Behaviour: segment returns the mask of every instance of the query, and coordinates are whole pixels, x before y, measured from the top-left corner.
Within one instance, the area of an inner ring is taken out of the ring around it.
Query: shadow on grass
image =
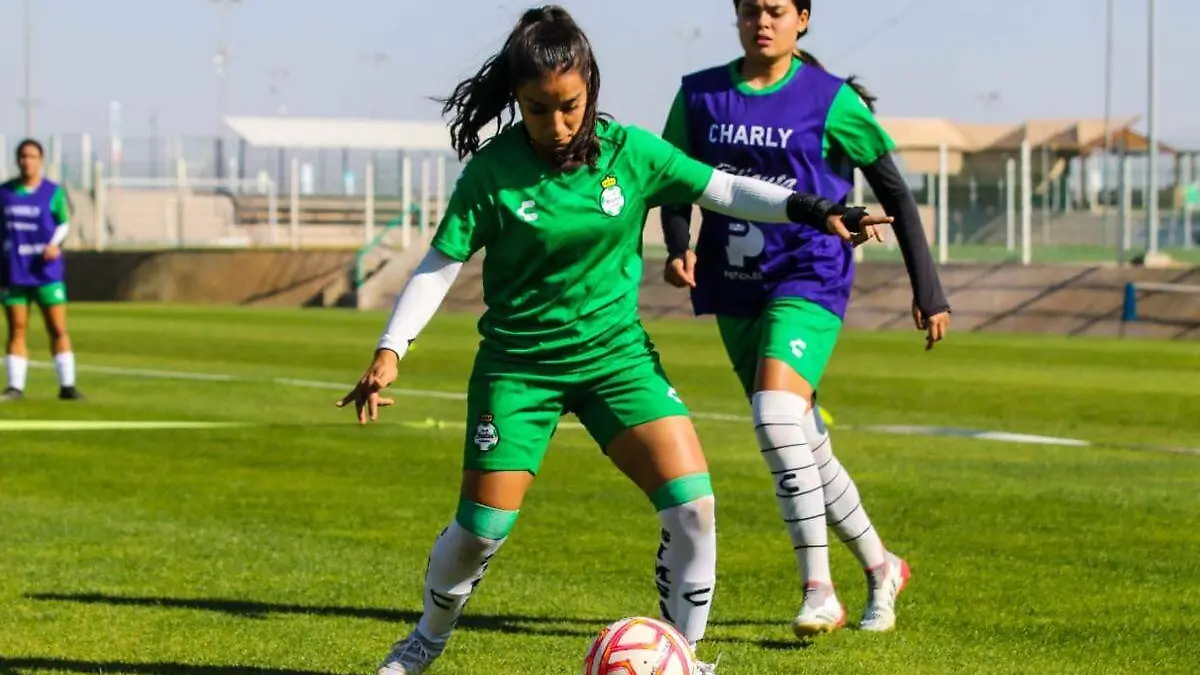
[[[12,658],[0,657],[0,675],[19,675],[31,671],[61,671],[79,673],[118,673],[130,675],[336,675],[328,672],[244,666],[199,665],[175,663],[141,663],[94,661],[50,658]]]
[[[31,600],[105,605],[198,610],[221,613],[245,619],[265,619],[276,614],[287,614],[377,620],[391,623],[414,624],[420,619],[420,611],[362,607],[308,605],[211,598],[179,598],[127,596],[96,593],[65,594],[57,593],[37,593],[24,596]],[[597,618],[508,614],[479,614],[468,611],[459,619],[458,626],[470,630],[482,630],[507,634],[589,638],[595,636],[602,627],[619,617]],[[719,635],[708,635],[705,642],[750,644],[769,649],[808,648],[809,644],[766,639],[759,640]],[[710,627],[779,627],[780,621],[754,620],[713,620]]]

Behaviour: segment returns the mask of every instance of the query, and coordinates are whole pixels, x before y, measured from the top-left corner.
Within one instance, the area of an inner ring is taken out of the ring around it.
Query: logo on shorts
[[[801,339],[797,339],[791,341],[789,346],[794,356],[798,359],[802,359],[808,347],[807,343]]]
[[[481,414],[479,422],[475,429],[473,442],[481,452],[487,452],[495,448],[500,441],[498,430],[494,423],[494,416],[490,413],[486,413]]]
[[[608,215],[614,217],[619,215],[622,211],[626,201],[622,190],[617,181],[616,177],[610,174],[601,181],[602,191],[600,197],[600,202],[602,210]]]

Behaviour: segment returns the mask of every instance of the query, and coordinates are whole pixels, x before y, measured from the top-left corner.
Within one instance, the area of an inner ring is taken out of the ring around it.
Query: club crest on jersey
[[[625,204],[625,197],[621,188],[618,184],[616,177],[612,175],[608,175],[601,182],[602,191],[600,197],[601,208],[607,215],[615,217],[621,213]]]
[[[495,448],[500,441],[499,433],[497,428],[494,424],[494,415],[486,412],[480,415],[479,422],[475,429],[473,442],[481,452],[487,452]]]

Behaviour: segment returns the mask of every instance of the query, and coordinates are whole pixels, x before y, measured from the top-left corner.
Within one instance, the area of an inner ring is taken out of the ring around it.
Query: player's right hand
[[[356,416],[360,425],[378,419],[378,408],[394,405],[394,399],[381,397],[379,392],[396,380],[398,373],[398,357],[395,352],[385,349],[378,349],[372,363],[355,386],[348,394],[335,404],[339,409],[353,402],[356,410]]]
[[[833,215],[826,218],[826,227],[830,234],[836,234],[843,241],[849,241],[852,245],[857,246],[873,239],[883,242],[883,230],[880,225],[892,225],[893,217],[865,215],[858,222],[858,226],[854,231],[846,226],[840,215]]]
[[[696,255],[689,249],[682,257],[672,257],[667,260],[664,270],[664,281],[677,288],[692,288],[696,286],[694,273],[696,261]]]

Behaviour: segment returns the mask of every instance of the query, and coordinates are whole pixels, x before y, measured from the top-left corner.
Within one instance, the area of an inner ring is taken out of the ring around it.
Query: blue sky
[[[858,73],[880,97],[881,114],[896,116],[942,116],[981,121],[1015,121],[1030,117],[1103,115],[1104,0],[815,0],[812,30],[805,45],[838,74]],[[334,4],[306,0],[245,0],[230,13],[230,113],[272,114],[281,101],[293,115],[437,119],[439,109],[427,97],[444,94],[497,47],[525,4],[502,0],[340,0]],[[121,101],[126,136],[148,135],[153,114],[162,133],[210,133],[218,126],[218,91],[213,59],[220,32],[217,7],[209,0],[35,0],[35,92],[41,103],[36,119],[38,133],[106,130],[109,100]],[[681,73],[728,60],[738,55],[731,2],[722,0],[564,0],[594,41],[604,76],[602,106],[622,120],[659,128]],[[1160,128],[1164,140],[1200,147],[1200,89],[1193,68],[1200,59],[1200,1],[1159,0]],[[1146,110],[1146,0],[1117,0],[1114,112],[1140,115]],[[0,75],[0,129],[12,134],[23,130],[22,3],[12,0],[0,4],[0,61],[9,65]],[[286,68],[281,97],[271,95],[271,71]],[[369,62],[373,53],[386,52],[388,60],[377,67]]]

